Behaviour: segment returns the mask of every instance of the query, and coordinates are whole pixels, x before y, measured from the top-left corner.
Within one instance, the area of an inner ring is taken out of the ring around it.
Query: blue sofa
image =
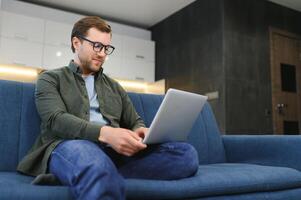
[[[301,137],[297,136],[221,136],[209,104],[207,103],[198,118],[189,136],[189,141],[197,149],[199,156],[199,169],[195,176],[181,180],[163,181],[127,179],[126,182],[127,199],[189,199],[212,200],[301,200]],[[55,200],[64,199],[72,199],[69,188],[64,186],[39,186],[30,184],[34,177],[22,175],[16,172],[16,166],[32,145],[39,131],[40,120],[35,107],[34,98],[35,84],[6,81],[1,80],[0,85],[0,162],[0,200],[26,199],[31,200],[51,199]],[[128,93],[137,111],[149,126],[164,96]]]

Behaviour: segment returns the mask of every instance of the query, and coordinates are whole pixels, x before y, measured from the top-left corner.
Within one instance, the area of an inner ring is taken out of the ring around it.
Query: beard
[[[102,67],[103,63],[104,63],[104,59],[100,57],[99,56],[94,58],[93,56],[91,60],[87,59],[89,58],[82,57],[79,55],[78,54],[79,61],[80,61],[83,72],[88,73],[95,73],[99,72]],[[91,62],[95,61],[92,59],[97,59],[99,62],[99,64],[95,64]]]

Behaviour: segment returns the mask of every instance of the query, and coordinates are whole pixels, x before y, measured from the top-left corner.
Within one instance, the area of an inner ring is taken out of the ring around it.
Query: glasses
[[[107,56],[108,55],[112,54],[115,48],[116,47],[114,47],[110,45],[105,45],[100,42],[94,42],[80,35],[78,35],[78,37],[84,40],[89,42],[91,45],[92,43],[93,49],[95,52],[101,52],[104,47],[104,52]]]

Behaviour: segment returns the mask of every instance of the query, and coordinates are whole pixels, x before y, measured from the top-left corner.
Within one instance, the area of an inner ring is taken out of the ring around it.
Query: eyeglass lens
[[[103,48],[105,48],[105,54],[109,55],[110,54],[113,52],[114,48],[111,46],[106,46],[100,43],[94,43],[93,49],[94,47],[94,51],[98,52],[102,51]]]

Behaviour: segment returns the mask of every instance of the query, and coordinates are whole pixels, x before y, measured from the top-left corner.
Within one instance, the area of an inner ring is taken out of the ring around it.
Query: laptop
[[[177,141],[186,141],[189,133],[205,103],[206,103],[208,97],[201,95],[184,91],[173,89],[169,89],[166,94],[149,128],[148,132],[143,140],[143,143],[148,144],[152,144],[168,142]]]

